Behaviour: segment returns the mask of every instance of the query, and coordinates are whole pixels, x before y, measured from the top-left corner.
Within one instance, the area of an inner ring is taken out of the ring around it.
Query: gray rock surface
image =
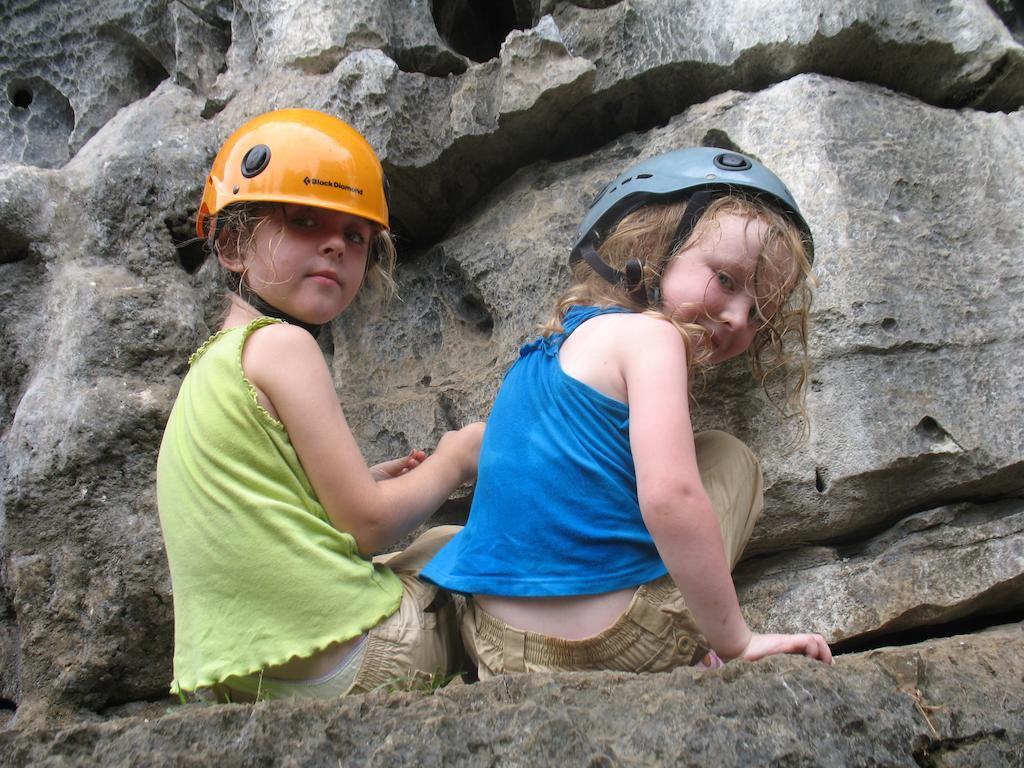
[[[486,30],[460,3],[371,0],[349,3],[250,2],[24,3],[0,8],[0,75],[9,104],[0,114],[0,339],[0,702],[18,733],[0,735],[2,760],[125,762],[143,755],[175,762],[174,737],[222,747],[224,732],[237,733],[244,750],[284,763],[324,751],[401,763],[426,732],[429,760],[524,762],[687,762],[691,753],[738,765],[758,749],[788,763],[849,764],[849,744],[878,764],[1020,764],[1019,628],[999,637],[1014,654],[995,649],[985,634],[921,651],[882,650],[844,659],[831,671],[784,659],[704,676],[686,669],[661,679],[598,675],[461,687],[432,698],[378,697],[328,707],[184,708],[150,728],[136,718],[30,733],[25,728],[164,698],[170,673],[171,593],[151,489],[161,431],[190,353],[218,323],[221,284],[193,240],[192,220],[205,173],[219,144],[240,122],[267,109],[297,105],[335,112],[364,132],[382,156],[394,189],[393,224],[402,241],[398,300],[385,309],[358,306],[334,323],[324,347],[349,419],[371,462],[433,444],[444,430],[486,415],[501,376],[565,282],[567,247],[589,201],[607,179],[638,159],[686,144],[724,145],[754,154],[785,178],[813,225],[817,246],[809,441],[800,444],[738,361],[709,376],[697,421],[737,433],[763,457],[769,504],[736,580],[750,621],[762,629],[815,628],[846,648],[868,648],[916,633],[940,635],[1024,617],[1024,343],[1023,91],[1019,15],[1013,4],[977,0],[783,5],[771,3],[680,4],[659,0],[509,2],[487,33],[492,59],[463,44]],[[891,688],[896,669],[910,659],[915,669],[944,669],[921,699]],[[752,689],[780,701],[795,674],[807,695],[775,713]],[[464,493],[438,515],[445,522],[466,515]],[[309,716],[330,736],[304,743]],[[646,717],[638,724],[625,705],[641,701]],[[669,741],[647,721],[669,723]],[[806,724],[825,717],[832,730]]]
[[[202,0],[186,3],[175,0],[147,0],[130,3],[113,0],[52,3],[36,0],[5,4],[0,13],[0,73],[7,99],[6,109],[0,111],[0,161],[12,161],[51,169],[62,166],[121,108],[146,97],[160,83],[170,78],[202,93],[211,87],[225,64],[224,56],[229,40],[221,13],[228,10],[223,0]]]
[[[108,766],[262,765],[369,766],[589,765],[593,766],[754,765],[1018,766],[1024,763],[1024,636],[1019,625],[986,634],[842,657],[833,668],[792,656],[732,665],[714,673],[682,668],[669,674],[586,673],[509,677],[470,686],[450,686],[433,695],[375,693],[337,702],[289,703],[175,707],[93,722],[0,732],[0,766],[102,764]]]
[[[571,51],[594,62],[598,71],[595,91],[617,91],[620,97],[628,93],[634,108],[676,114],[680,101],[689,98],[693,104],[727,88],[751,89],[810,70],[852,81],[862,80],[891,87],[933,104],[998,109],[1020,106],[1024,97],[1021,81],[1024,52],[991,8],[977,0],[944,0],[924,6],[914,0],[879,3],[830,3],[824,0],[789,5],[763,0],[738,0],[681,6],[672,0],[630,0],[599,10],[584,9],[568,3],[560,5],[555,16]]]

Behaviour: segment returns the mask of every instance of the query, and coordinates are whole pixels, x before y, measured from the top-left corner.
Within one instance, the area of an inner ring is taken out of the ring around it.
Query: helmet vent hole
[[[458,53],[476,62],[489,61],[497,56],[504,41],[511,31],[531,29],[538,20],[531,4],[515,0],[431,0],[430,4],[432,17],[440,37]]]
[[[653,174],[646,173],[642,173],[635,176],[639,180],[653,178]]]

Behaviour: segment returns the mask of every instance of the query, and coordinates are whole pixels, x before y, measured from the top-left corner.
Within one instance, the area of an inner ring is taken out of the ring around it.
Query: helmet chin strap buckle
[[[635,258],[630,258],[625,265],[625,278],[627,290],[631,298],[639,304],[650,304],[650,298],[644,286],[643,279],[643,268],[641,262]]]
[[[635,258],[629,259],[625,266],[625,273],[612,267],[602,260],[588,239],[579,245],[572,256],[571,264],[582,259],[603,279],[607,282],[614,285],[623,283],[631,299],[642,305],[648,305],[652,303],[652,298],[644,287],[643,276],[643,268],[641,262]]]

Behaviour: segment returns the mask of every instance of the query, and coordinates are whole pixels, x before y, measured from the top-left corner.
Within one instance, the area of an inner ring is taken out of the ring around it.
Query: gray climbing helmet
[[[710,202],[723,194],[740,191],[765,199],[791,218],[804,235],[809,257],[813,260],[813,241],[810,229],[791,193],[779,178],[758,161],[739,153],[714,147],[699,147],[677,150],[648,159],[627,170],[604,187],[592,204],[577,232],[569,264],[583,259],[605,279],[613,283],[625,280],[630,294],[640,290],[641,266],[633,259],[622,274],[599,259],[595,249],[623,217],[649,203],[662,202],[689,195],[690,199],[669,250],[673,251],[689,234]]]

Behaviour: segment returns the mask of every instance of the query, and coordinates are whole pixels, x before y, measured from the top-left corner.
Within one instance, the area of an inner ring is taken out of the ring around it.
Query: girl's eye
[[[365,244],[367,240],[366,236],[362,232],[356,231],[350,231],[347,235],[348,239],[355,244],[360,245]]]
[[[316,224],[313,218],[304,216],[293,217],[291,222],[294,226],[305,229],[312,229]]]
[[[717,278],[721,286],[727,290],[731,291],[735,288],[735,283],[730,275],[724,272],[717,272]]]

